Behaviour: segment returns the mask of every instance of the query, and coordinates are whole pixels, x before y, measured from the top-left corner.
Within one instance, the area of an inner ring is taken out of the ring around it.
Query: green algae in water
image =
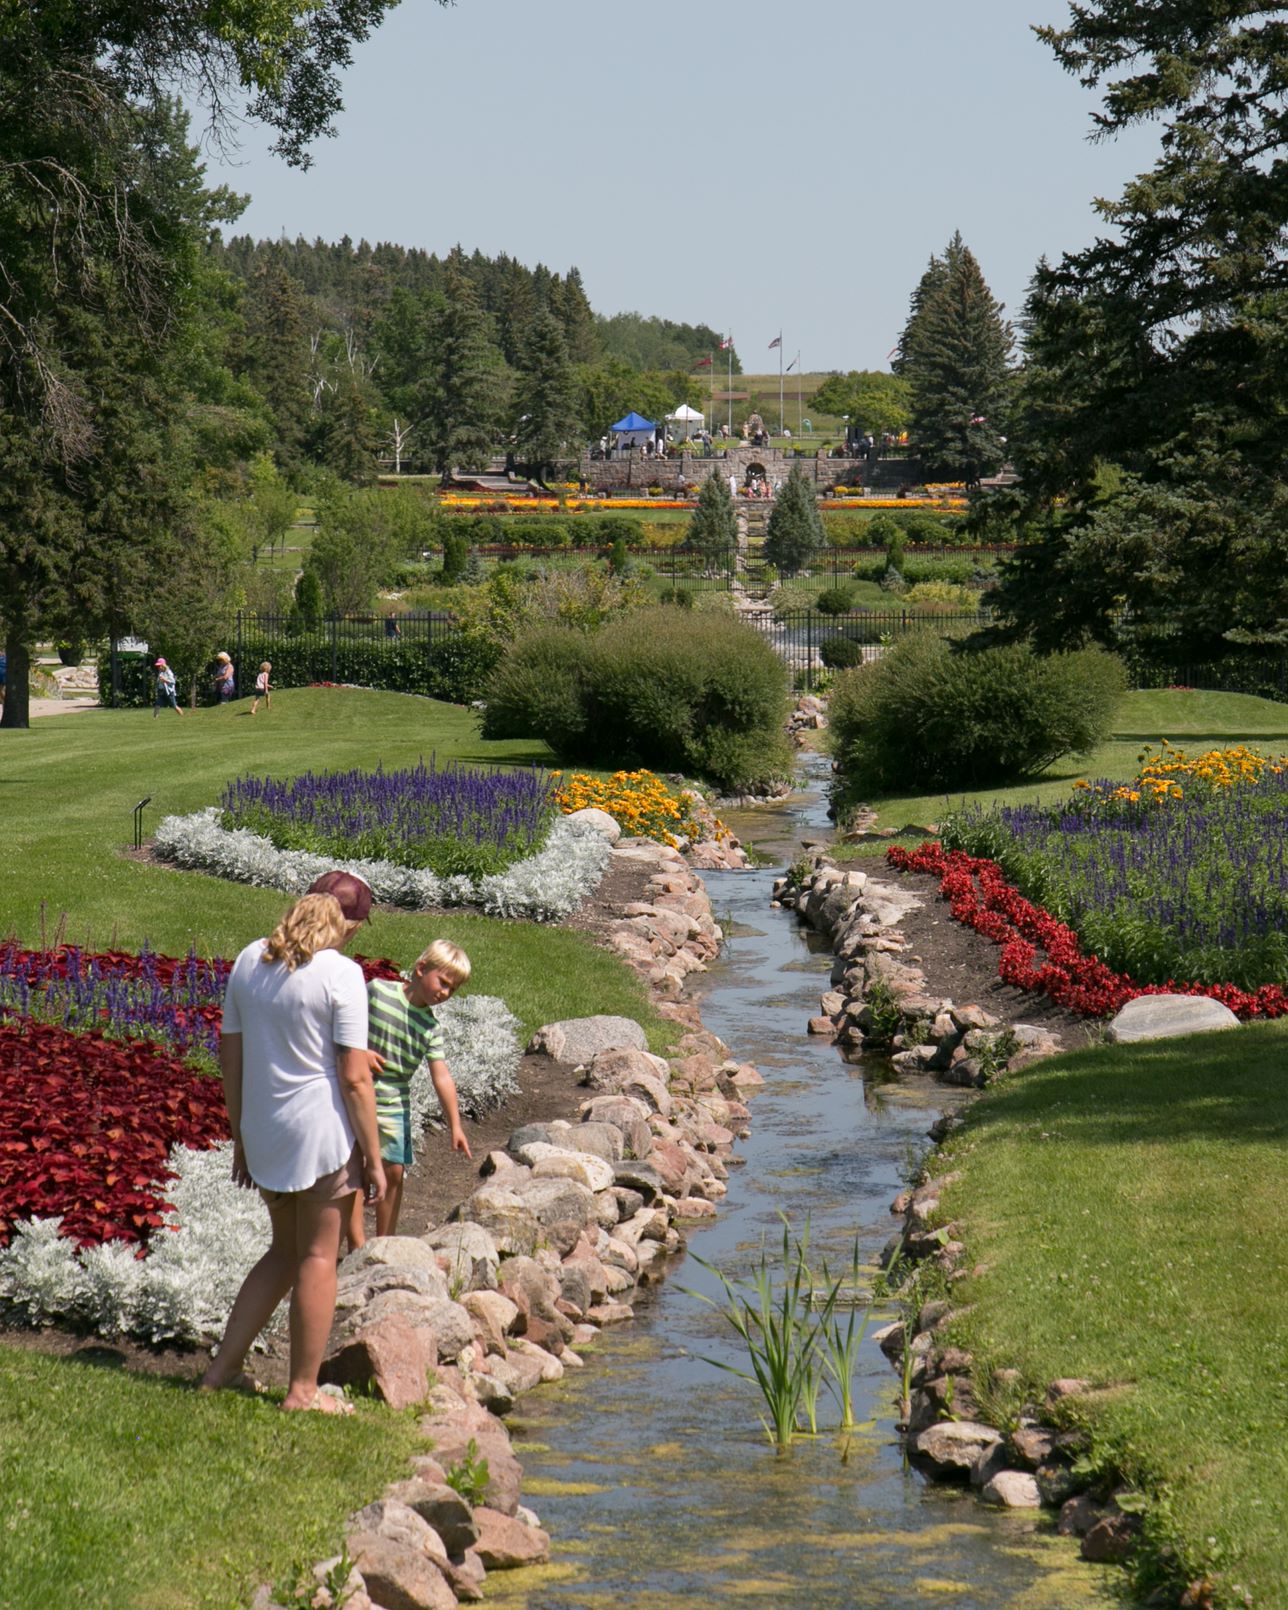
[[[611,1487],[605,1484],[582,1481],[572,1481],[549,1477],[525,1477],[523,1484],[523,1492],[539,1497],[562,1496],[587,1496],[612,1491]]]

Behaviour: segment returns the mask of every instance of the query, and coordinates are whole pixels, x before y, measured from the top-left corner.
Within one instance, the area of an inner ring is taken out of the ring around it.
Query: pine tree
[[[276,427],[275,446],[279,460],[287,469],[298,464],[310,416],[309,345],[306,302],[302,287],[281,264],[266,264],[246,288],[244,307],[246,334],[244,372],[272,409]]]
[[[783,574],[790,575],[804,567],[823,545],[825,536],[813,489],[800,464],[796,463],[779,493],[769,520],[763,550],[765,559]]]
[[[700,492],[697,506],[684,543],[685,548],[700,553],[707,562],[718,564],[726,563],[737,542],[737,516],[727,480],[722,474],[712,474],[704,483]]]
[[[899,370],[911,387],[911,438],[928,476],[958,478],[971,484],[1000,467],[1005,457],[1005,414],[1010,386],[1008,363],[1014,337],[974,258],[957,233],[949,243],[942,259],[934,259],[915,291],[900,345]]]
[[[463,268],[453,267],[445,282],[446,306],[431,318],[430,347],[432,366],[424,394],[424,418],[437,470],[485,468],[496,440],[505,391],[504,362],[490,340],[489,321],[472,282]]]
[[[550,312],[542,312],[534,319],[517,378],[514,406],[516,454],[531,476],[541,481],[560,462],[573,456],[579,429],[577,380],[567,352],[562,326]]]

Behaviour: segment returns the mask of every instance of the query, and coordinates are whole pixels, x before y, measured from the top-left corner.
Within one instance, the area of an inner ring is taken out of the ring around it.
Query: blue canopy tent
[[[653,442],[656,436],[657,426],[636,412],[632,411],[610,427],[619,447],[629,448]]]

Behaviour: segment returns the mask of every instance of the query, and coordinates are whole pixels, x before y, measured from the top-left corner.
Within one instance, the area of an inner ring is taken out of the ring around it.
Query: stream
[[[1075,1610],[1114,1603],[1115,1572],[1081,1563],[1074,1543],[1054,1537],[1049,1517],[987,1510],[966,1492],[930,1485],[906,1465],[895,1426],[897,1376],[869,1338],[864,1341],[856,1381],[859,1420],[874,1422],[847,1440],[823,1431],[776,1457],[761,1428],[759,1392],[703,1359],[747,1366],[726,1323],[684,1288],[717,1294],[715,1277],[688,1257],[638,1305],[635,1321],[606,1331],[582,1370],[524,1399],[511,1420],[515,1449],[525,1468],[523,1495],[554,1539],[550,1565],[489,1578],[486,1602],[519,1610],[661,1610],[707,1603],[844,1610],[935,1605],[992,1610]],[[696,990],[705,1025],[763,1074],[767,1086],[752,1097],[752,1137],[739,1145],[718,1218],[690,1236],[694,1252],[734,1277],[748,1272],[764,1240],[772,1247],[781,1236],[781,1212],[837,1265],[847,1264],[856,1232],[871,1264],[894,1227],[888,1211],[934,1115],[960,1096],[928,1080],[889,1080],[880,1065],[848,1066],[834,1047],[803,1032],[828,981],[831,957],[825,942],[770,905],[772,881],[808,837],[825,840],[824,764],[813,757],[802,762],[803,789],[780,804],[729,818],[733,830],[778,863],[743,873],[703,873],[728,943]],[[831,1400],[820,1403],[820,1426],[835,1420]]]

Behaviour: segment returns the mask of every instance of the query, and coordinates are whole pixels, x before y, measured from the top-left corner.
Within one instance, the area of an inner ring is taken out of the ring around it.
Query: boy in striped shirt
[[[396,1234],[405,1172],[414,1159],[409,1084],[420,1062],[428,1057],[432,1082],[449,1129],[452,1148],[470,1158],[471,1150],[461,1125],[455,1086],[443,1054],[443,1039],[433,1008],[446,1000],[470,977],[471,965],[466,953],[450,941],[435,940],[416,961],[409,980],[371,979],[368,985],[368,1043],[387,1190],[384,1199],[376,1204],[376,1229],[379,1236]],[[363,1198],[360,1192],[354,1196],[348,1237],[351,1250],[364,1244]]]

